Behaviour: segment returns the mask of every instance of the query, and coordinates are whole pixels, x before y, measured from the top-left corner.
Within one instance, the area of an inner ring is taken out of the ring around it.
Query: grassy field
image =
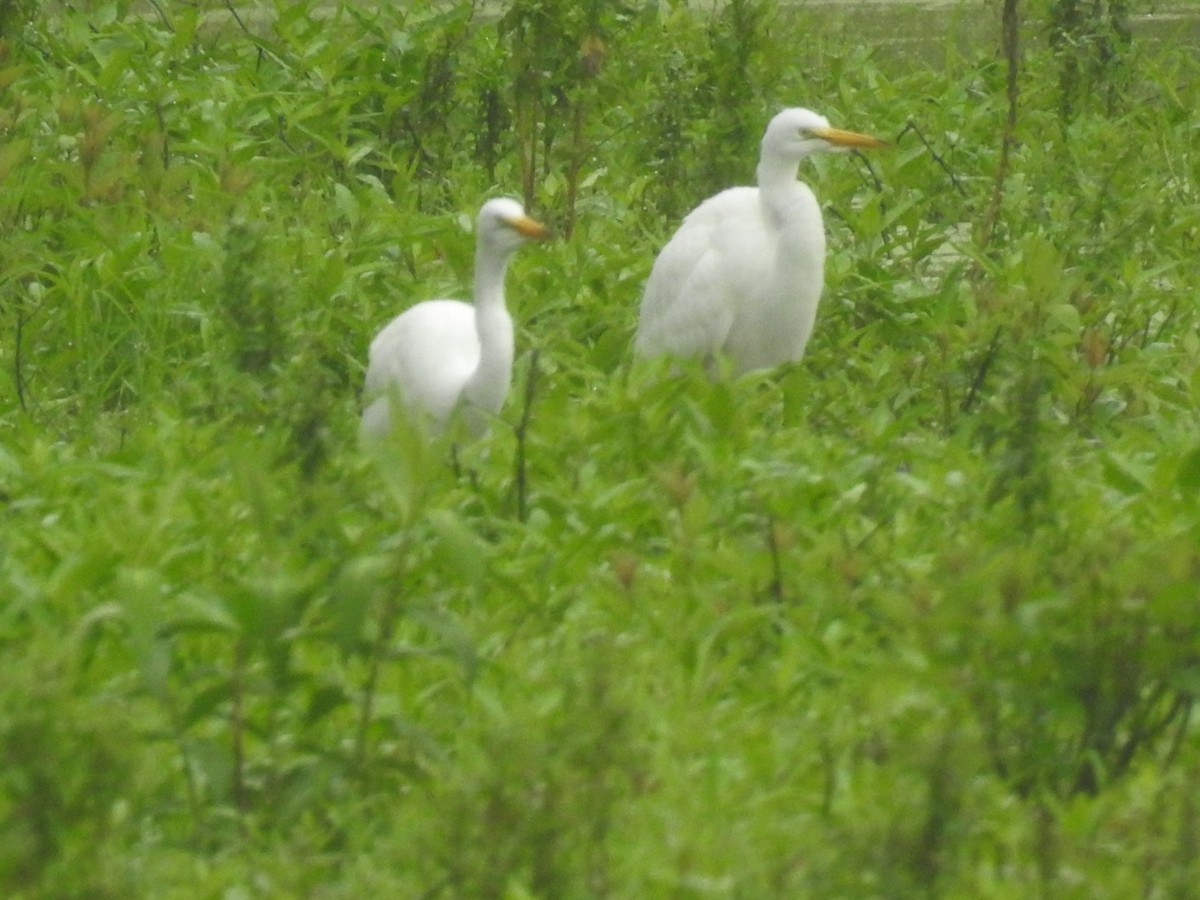
[[[951,33],[938,67],[878,56],[809,13],[741,0],[710,16],[674,7],[536,0],[481,25],[468,4],[346,5],[318,18],[305,1],[263,6],[270,28],[208,30],[185,3],[143,18],[110,1],[38,18],[37,4],[8,3],[0,24],[0,591],[0,893],[15,898],[501,897],[1192,898],[1200,884],[1200,748],[1192,713],[1200,682],[1200,194],[1196,154],[1200,72],[1194,49],[1128,41],[1097,23],[1024,52],[1006,160],[1007,68],[998,48],[967,52]],[[629,349],[642,285],[657,251],[686,211],[718,188],[751,179],[764,123],[782,105],[812,105],[838,125],[892,139],[890,151],[816,159],[802,170],[824,203],[830,248],[826,297],[804,362],[726,384],[631,363]],[[501,423],[457,455],[402,432],[378,459],[357,446],[358,394],[370,336],[415,300],[467,291],[475,211],[492,195],[518,196],[559,235],[515,259],[507,287],[518,330],[518,378]],[[1045,4],[1029,3],[1022,35],[1045,35]]]

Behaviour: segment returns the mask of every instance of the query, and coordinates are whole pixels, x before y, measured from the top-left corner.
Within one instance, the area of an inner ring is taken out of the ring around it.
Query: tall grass
[[[100,2],[44,14],[28,4],[4,8],[0,54],[0,362],[0,531],[0,881],[7,896],[625,897],[630,896],[1190,896],[1197,872],[1195,699],[1200,671],[1200,350],[1194,258],[1200,214],[1192,155],[1199,77],[1193,53],[1132,43],[1092,70],[1057,43],[1016,49],[1018,100],[1006,170],[996,179],[1010,98],[1002,56],[951,50],[937,71],[880,57],[801,11],[742,1],[718,9],[529,1],[507,5],[266,3],[238,10]],[[680,215],[718,187],[751,179],[761,127],[782,104],[813,105],[839,124],[896,139],[886,154],[821,159],[804,168],[825,206],[831,257],[817,331],[803,363],[726,384],[629,363],[641,281]],[[457,456],[403,433],[381,461],[356,446],[358,391],[369,336],[405,305],[469,285],[474,211],[494,194],[520,195],[562,238],[513,262],[509,288],[518,327],[518,386],[493,433]],[[1105,95],[1064,95],[1064,66],[1095,78]]]

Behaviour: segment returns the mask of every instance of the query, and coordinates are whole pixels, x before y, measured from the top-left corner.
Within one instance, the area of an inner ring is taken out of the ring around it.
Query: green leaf
[[[468,582],[476,584],[482,581],[485,576],[490,548],[452,511],[441,509],[429,510],[428,519],[436,537],[435,551],[448,572],[461,574]]]
[[[1122,460],[1110,453],[1106,453],[1101,456],[1101,460],[1106,483],[1121,492],[1130,495],[1143,493],[1149,487],[1145,476],[1135,471],[1126,460]]]
[[[304,716],[304,722],[306,727],[312,726],[338,708],[348,704],[351,700],[339,686],[325,685],[318,688],[310,695],[309,700]]]
[[[376,149],[373,143],[368,141],[364,141],[357,144],[347,155],[345,162],[345,168],[351,169]]]
[[[1185,454],[1180,461],[1177,473],[1177,482],[1180,489],[1189,494],[1200,494],[1200,444]]]
[[[345,184],[335,183],[333,187],[335,207],[352,227],[357,227],[360,217],[360,207],[357,199]]]
[[[392,556],[384,554],[374,554],[349,560],[339,574],[330,604],[332,636],[345,653],[351,652],[365,641],[366,624],[374,601],[400,589],[396,563]]]
[[[30,152],[32,142],[27,139],[17,139],[19,140],[8,141],[0,145],[0,183],[4,182],[13,171],[23,164]]]
[[[232,699],[232,682],[226,678],[205,688],[192,696],[182,718],[182,724],[185,729],[190,728],[212,716],[215,712]]]

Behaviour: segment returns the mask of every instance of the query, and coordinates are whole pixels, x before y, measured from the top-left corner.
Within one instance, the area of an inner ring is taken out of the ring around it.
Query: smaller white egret
[[[801,359],[813,328],[824,279],[825,238],[821,210],[811,188],[796,179],[799,163],[810,154],[885,146],[886,142],[867,135],[831,128],[826,118],[807,109],[791,108],[778,113],[768,125],[762,140],[756,187],[732,187],[712,197],[690,212],[656,259],[645,288],[634,346],[635,356],[701,357],[714,373],[718,356],[728,357],[735,375]]]
[[[443,428],[461,406],[471,432],[479,433],[501,409],[510,387],[514,354],[514,325],[505,305],[504,282],[510,256],[526,241],[548,238],[547,228],[528,216],[517,201],[503,198],[486,201],[477,216],[473,304],[445,298],[421,302],[397,316],[379,332],[370,345],[361,430],[365,438],[380,438],[390,430],[394,397],[404,410],[429,416],[435,428]]]

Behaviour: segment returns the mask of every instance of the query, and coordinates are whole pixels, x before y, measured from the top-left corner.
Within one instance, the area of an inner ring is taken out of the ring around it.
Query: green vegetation
[[[699,15],[680,5],[522,0],[485,14],[465,3],[321,4],[280,0],[233,15],[188,4],[85,3],[50,15],[31,2],[0,5],[0,653],[0,893],[7,897],[492,897],[1187,898],[1200,886],[1200,748],[1191,714],[1200,684],[1200,199],[1195,157],[1200,71],[1193,48],[1144,47],[1105,21],[1041,40],[1060,3],[1035,4],[1020,24],[1027,46],[965,53],[951,37],[936,70],[822,32],[818,14],[745,0]],[[811,105],[838,124],[896,140],[891,151],[806,164],[828,213],[829,281],[815,336],[802,364],[726,384],[629,365],[641,281],[681,214],[717,188],[751,178],[763,124],[782,105]],[[489,438],[456,454],[400,433],[382,466],[357,447],[357,394],[370,335],[411,301],[465,290],[473,251],[469,224],[484,197],[515,194],[561,235],[517,257],[508,278],[520,353],[517,389]]]

